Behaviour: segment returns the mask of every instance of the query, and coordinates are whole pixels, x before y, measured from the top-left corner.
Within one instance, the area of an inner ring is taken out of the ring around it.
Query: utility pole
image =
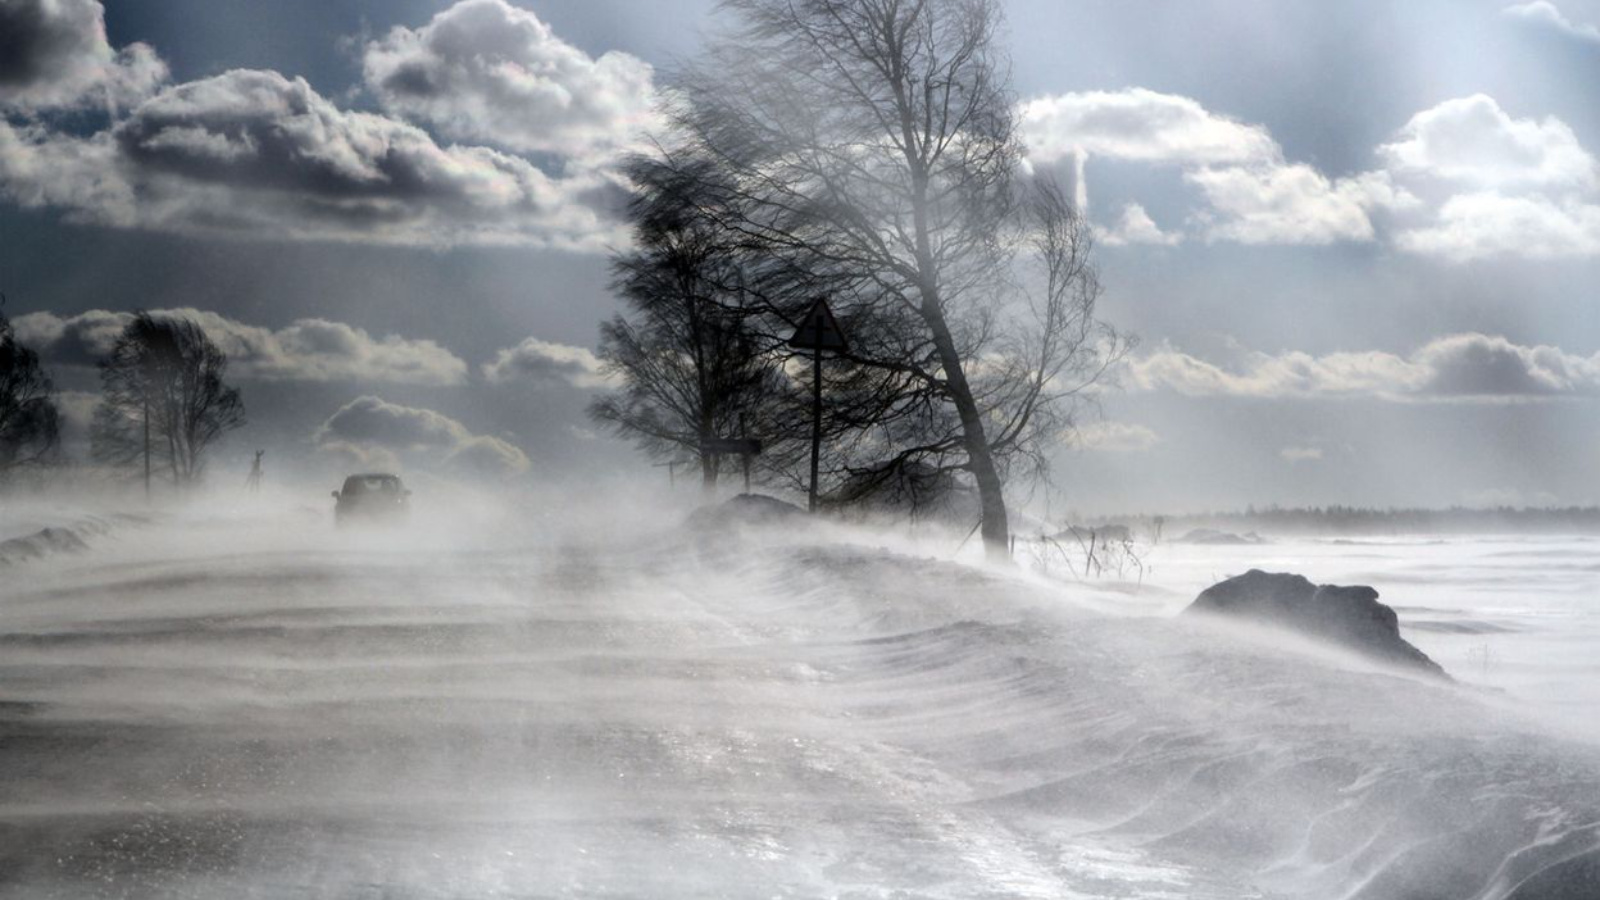
[[[808,509],[812,514],[817,511],[818,501],[822,411],[822,356],[824,349],[843,354],[848,351],[847,340],[824,298],[818,298],[798,327],[788,343],[792,348],[813,350],[813,397],[810,478],[808,493]]]

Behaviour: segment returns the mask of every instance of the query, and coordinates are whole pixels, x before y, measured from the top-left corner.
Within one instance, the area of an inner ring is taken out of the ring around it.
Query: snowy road
[[[1098,615],[1055,590],[942,562],[796,537],[715,545],[669,534],[628,548],[581,538],[440,550],[418,541],[336,537],[318,522],[287,534],[234,522],[155,526],[103,555],[37,564],[0,596],[0,895],[8,897],[1237,897],[1595,898],[1600,880],[1600,751],[1535,733],[1458,691],[1298,657],[1189,623]]]

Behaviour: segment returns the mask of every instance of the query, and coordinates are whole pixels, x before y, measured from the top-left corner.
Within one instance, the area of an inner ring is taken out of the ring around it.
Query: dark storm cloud
[[[389,116],[340,108],[305,81],[268,70],[235,70],[157,91],[101,132],[86,134],[54,128],[48,121],[0,122],[0,191],[22,206],[62,209],[73,221],[180,232],[425,245],[500,244],[598,250],[626,239],[614,217],[614,177],[590,169],[556,178],[520,156],[483,146],[442,145],[421,128]],[[0,105],[25,109],[69,102],[94,86],[135,96],[124,57],[160,61],[139,44],[116,56],[105,39],[101,6],[89,0],[43,5],[6,0],[0,8],[19,28],[0,32],[19,51],[0,87]],[[144,96],[165,76],[164,67],[145,67],[138,85]]]
[[[0,106],[25,111],[97,101],[124,106],[144,95],[166,78],[166,67],[146,44],[132,44],[119,53],[112,50],[106,38],[103,7],[95,0],[0,0]]]
[[[483,375],[492,384],[522,384],[537,387],[565,385],[581,388],[597,388],[607,386],[609,381],[601,370],[601,363],[590,350],[541,340],[529,337],[515,347],[500,350],[492,361],[483,365]]]
[[[151,311],[156,315],[184,317],[196,322],[229,357],[231,376],[255,381],[359,382],[451,386],[466,381],[467,364],[433,341],[409,339],[394,335],[376,337],[361,328],[320,318],[301,319],[277,330],[242,323],[211,311],[184,308]],[[14,323],[20,341],[39,352],[48,364],[58,366],[92,366],[109,353],[119,333],[131,319],[131,313],[93,310],[67,317],[42,312],[20,315]]]

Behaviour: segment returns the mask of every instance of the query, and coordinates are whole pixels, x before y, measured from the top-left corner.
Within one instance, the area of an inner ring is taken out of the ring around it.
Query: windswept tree
[[[635,247],[612,258],[613,287],[630,310],[602,324],[598,355],[608,373],[620,383],[618,391],[595,399],[589,414],[658,459],[697,463],[706,489],[716,484],[721,458],[702,449],[708,440],[752,436],[772,445],[784,439],[770,411],[787,389],[784,377],[751,321],[758,312],[738,286],[740,257],[728,234],[705,216],[693,192],[699,182],[649,158],[638,158],[627,167],[636,190],[629,212],[634,225]]]
[[[47,462],[57,450],[59,441],[59,414],[52,397],[52,382],[42,370],[36,353],[16,342],[11,322],[0,312],[0,482],[5,481],[20,468]]]
[[[791,322],[819,293],[826,293],[857,339],[839,369],[846,374],[874,369],[882,377],[851,408],[876,411],[856,422],[854,455],[877,459],[868,469],[891,472],[913,462],[969,473],[980,496],[982,535],[991,555],[1004,555],[1009,537],[1004,482],[1010,460],[1043,458],[1045,436],[1070,423],[1071,404],[1124,345],[1093,317],[1099,286],[1088,260],[1089,230],[1056,188],[1024,177],[1005,63],[994,44],[1000,12],[994,0],[724,0],[736,24],[710,47],[707,59],[681,76],[663,157],[687,177],[708,171],[706,214],[757,262],[751,282],[781,318]],[[1029,291],[1019,268],[1025,256],[1043,265],[1043,284]]]
[[[141,311],[124,327],[108,357],[99,363],[103,395],[91,425],[91,454],[96,461],[117,467],[141,467],[147,490],[157,469],[177,486],[191,483],[202,474],[206,450],[227,432],[245,424],[244,408],[238,390],[224,383],[228,359],[197,323],[182,317],[157,317]]]

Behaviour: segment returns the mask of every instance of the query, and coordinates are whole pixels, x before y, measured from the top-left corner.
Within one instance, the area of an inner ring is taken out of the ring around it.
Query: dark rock
[[[1205,589],[1184,612],[1236,617],[1285,628],[1356,651],[1374,660],[1448,679],[1443,669],[1399,635],[1397,615],[1391,608],[1377,600],[1379,593],[1370,586],[1315,585],[1300,575],[1251,570]]]

